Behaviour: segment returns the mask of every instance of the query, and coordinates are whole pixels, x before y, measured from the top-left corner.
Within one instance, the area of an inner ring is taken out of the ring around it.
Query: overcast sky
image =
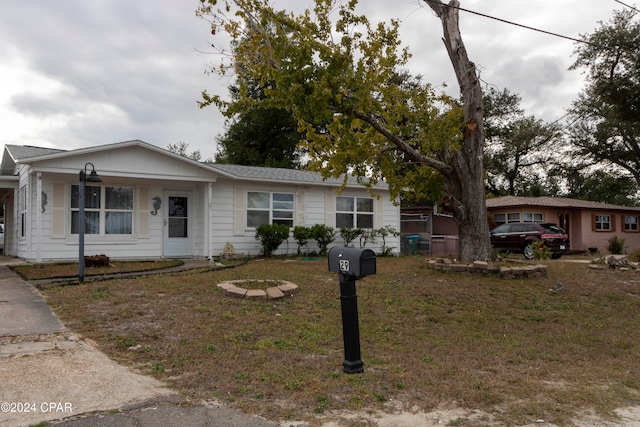
[[[209,24],[195,16],[198,0],[0,0],[0,150],[5,143],[71,149],[139,139],[163,148],[180,141],[187,143],[190,150],[200,150],[204,159],[215,156],[215,136],[224,133],[224,120],[215,107],[200,110],[197,105],[201,91],[226,95],[229,81],[204,73],[207,66],[215,61],[215,57],[200,53],[221,38],[210,34]],[[568,70],[573,61],[574,42],[460,11],[462,34],[470,57],[480,69],[483,81],[500,89],[505,88],[521,95],[527,113],[547,121],[560,118],[582,87],[582,73]],[[459,93],[453,71],[442,42],[442,29],[439,19],[420,0],[361,0],[360,7],[372,21],[394,18],[401,20],[402,40],[414,55],[409,68],[434,85],[446,83],[452,96]],[[461,7],[533,27],[575,38],[595,30],[599,21],[609,22],[615,10],[625,7],[613,0],[461,0]],[[311,5],[305,0],[273,0],[277,7]]]

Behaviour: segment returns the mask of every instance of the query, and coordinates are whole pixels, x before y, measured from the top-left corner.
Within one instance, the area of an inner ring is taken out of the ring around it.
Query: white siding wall
[[[184,161],[137,147],[116,152],[107,151],[93,154],[90,159],[82,156],[46,160],[37,165],[42,177],[41,187],[47,199],[44,212],[40,212],[37,177],[38,172],[30,172],[29,165],[22,166],[18,188],[15,194],[16,256],[33,261],[78,260],[78,235],[70,233],[70,186],[77,184],[78,172],[87,161],[92,161],[103,180],[102,185],[129,186],[134,187],[133,235],[85,235],[85,255],[105,254],[113,259],[150,259],[163,257],[166,200],[162,200],[162,205],[156,215],[151,214],[153,197],[163,198],[166,191],[188,191],[191,196],[191,256],[217,256],[223,252],[226,242],[232,243],[236,251],[251,255],[259,255],[261,248],[255,237],[255,229],[246,227],[246,191],[285,192],[295,194],[294,225],[312,226],[316,224],[325,224],[335,228],[335,205],[336,189],[323,185],[274,184],[265,182],[233,180],[219,176],[216,182],[214,173]],[[381,197],[374,200],[374,229],[390,225],[399,231],[399,207],[390,203],[388,192],[381,192]],[[20,188],[27,186],[27,237],[20,237]],[[298,245],[291,236],[278,250],[276,254],[296,254]],[[346,188],[342,194],[346,196],[368,197],[369,193],[364,189]],[[391,237],[386,242],[388,247],[400,248],[399,239]],[[315,242],[309,241],[305,251],[317,251]],[[379,242],[366,246],[377,251],[382,246]],[[331,246],[343,245],[337,229],[337,239]]]
[[[226,242],[233,244],[236,252],[257,257],[262,249],[259,242],[255,237],[255,229],[246,227],[246,195],[247,191],[286,192],[295,194],[295,204],[294,225],[312,226],[316,224],[325,224],[335,228],[335,202],[336,192],[328,187],[320,186],[272,184],[268,185],[257,183],[224,181],[213,183],[213,197],[211,209],[211,252],[213,256],[218,256],[223,252]],[[399,207],[391,203],[388,192],[383,192],[380,198],[374,200],[374,229],[389,225],[399,231]],[[292,236],[279,247],[276,255],[296,254],[298,244]],[[347,196],[369,197],[369,193],[364,189],[347,189],[341,194]],[[399,252],[400,243],[399,238],[391,236],[386,239],[386,247],[393,247],[395,252]],[[303,251],[317,251],[317,244],[313,241],[309,241]],[[366,247],[376,251],[381,250],[382,241],[371,244]],[[336,240],[330,246],[339,246],[343,244],[338,230],[336,229]],[[242,200],[236,199],[242,196]]]
[[[104,254],[114,259],[156,259],[162,257],[164,225],[164,201],[156,215],[151,215],[152,205],[151,198],[157,196],[162,198],[165,186],[169,186],[173,189],[191,191],[192,246],[193,256],[206,256],[204,229],[205,220],[204,191],[206,184],[158,182],[138,180],[138,185],[133,185],[134,191],[133,235],[109,236],[85,235],[85,256]],[[34,261],[67,260],[78,260],[78,235],[70,233],[70,190],[75,181],[63,180],[63,177],[43,174],[42,190],[47,196],[45,211],[40,213],[40,220],[38,224],[38,200],[35,184],[29,184],[29,202],[28,214],[29,222],[28,237],[19,239],[19,257]],[[54,232],[52,224],[56,205],[62,205],[64,228],[62,232]],[[111,179],[108,184],[127,186],[133,186],[125,181]],[[66,189],[61,196],[59,190],[54,192],[54,186]],[[53,197],[63,197],[62,202]],[[35,183],[35,174],[30,181]],[[140,200],[141,195],[147,200]]]

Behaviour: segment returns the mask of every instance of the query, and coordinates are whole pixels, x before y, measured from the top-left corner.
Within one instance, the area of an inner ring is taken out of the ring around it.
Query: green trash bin
[[[410,235],[412,236],[407,236],[407,241],[408,253],[411,255],[416,255],[417,253],[418,242],[421,236],[417,235]]]

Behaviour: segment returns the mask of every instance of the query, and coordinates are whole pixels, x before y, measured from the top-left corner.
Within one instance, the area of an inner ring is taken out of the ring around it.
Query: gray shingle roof
[[[487,199],[486,204],[488,208],[493,208],[519,206],[532,206],[547,207],[570,208],[595,209],[620,210],[636,210],[640,211],[640,207],[630,207],[611,204],[588,201],[569,198],[555,197],[533,197],[511,196],[498,197],[500,198]]]
[[[343,183],[342,179],[330,178],[324,180],[321,174],[313,171],[297,170],[281,168],[260,167],[229,164],[213,163],[215,164],[207,164],[213,169],[238,179],[259,180],[286,183],[301,182],[305,183],[326,185],[339,186]],[[361,186],[355,177],[350,176],[347,181],[348,185],[355,186]],[[373,188],[387,188],[386,184],[382,183],[377,183]]]
[[[46,148],[30,146],[15,145],[7,144],[5,147],[11,155],[13,159],[18,160],[52,154],[66,151],[67,150]]]
[[[304,183],[337,187],[343,185],[343,180],[334,178],[323,179],[320,173],[312,171],[265,167],[248,166],[232,164],[212,163],[200,163],[200,165],[233,179],[274,182],[275,183]],[[59,154],[59,153],[72,154],[88,150],[96,150],[115,149],[120,146],[135,144],[148,148],[164,152],[170,155],[176,155],[165,150],[151,145],[142,141],[134,140],[119,143],[68,151],[69,150],[43,148],[39,147],[15,145],[5,145],[5,152],[9,153],[12,160],[17,161],[33,158]],[[2,172],[5,173],[5,165],[8,172],[16,165],[8,159],[3,158]],[[362,186],[355,177],[349,176],[347,180],[347,186]],[[372,186],[373,188],[382,189],[389,189],[385,182],[380,182]],[[4,165],[8,160],[11,164]]]

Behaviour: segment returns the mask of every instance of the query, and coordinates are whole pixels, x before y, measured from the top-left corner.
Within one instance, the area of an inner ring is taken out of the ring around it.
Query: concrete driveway
[[[21,261],[0,256],[0,427],[26,426],[46,421],[65,419],[61,424],[77,426],[119,426],[123,425],[154,426],[168,425],[167,420],[179,420],[180,425],[230,425],[274,426],[261,418],[213,405],[192,405],[156,379],[142,375],[112,361],[92,344],[66,329],[34,287],[17,276],[7,266]]]

